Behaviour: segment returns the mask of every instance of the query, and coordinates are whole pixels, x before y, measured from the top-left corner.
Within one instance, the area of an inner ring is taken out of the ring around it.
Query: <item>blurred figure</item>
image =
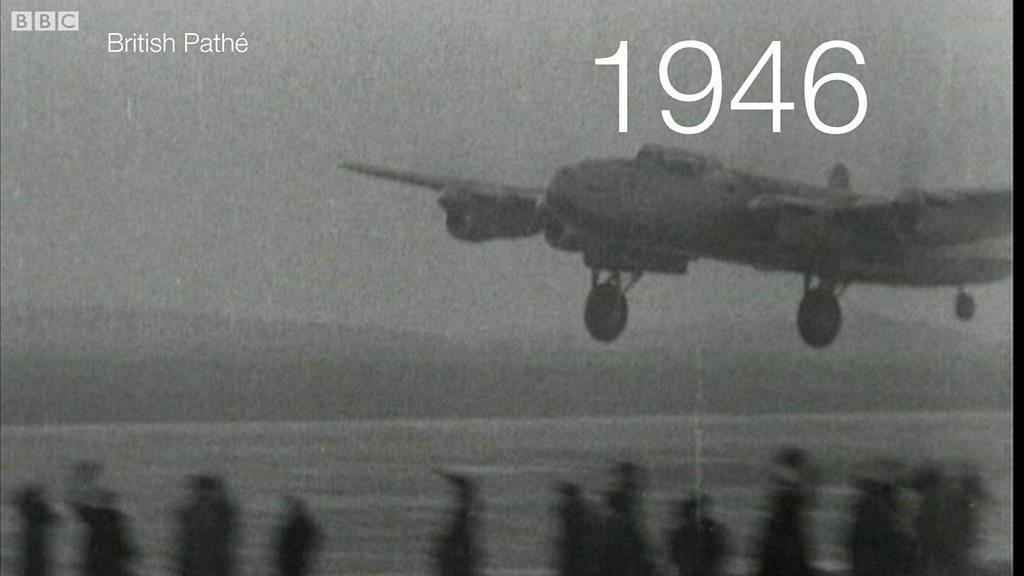
[[[476,541],[477,519],[478,512],[474,486],[468,478],[460,475],[444,475],[455,489],[457,502],[451,518],[439,536],[436,543],[436,569],[439,576],[474,576],[479,574],[480,555]]]
[[[641,498],[645,480],[642,469],[633,463],[621,463],[616,468],[616,485],[606,496],[608,515],[604,520],[601,531],[598,567],[597,573],[603,576],[651,576],[654,572],[654,566],[646,536],[644,532],[641,510]]]
[[[850,536],[850,554],[853,576],[912,576],[919,573],[919,545],[903,519],[904,508],[899,496],[898,476],[895,464],[880,461],[874,463],[870,470],[855,480],[860,494],[853,511],[853,523]]]
[[[980,474],[971,465],[963,464],[952,486],[949,523],[953,528],[953,540],[950,544],[951,548],[951,574],[968,574],[973,568],[973,552],[978,542],[980,525],[980,513],[987,496]]]
[[[235,566],[234,548],[238,531],[237,520],[237,508],[230,498],[222,480],[218,476],[202,475],[190,479],[190,495],[185,505],[178,513],[177,555],[178,573],[184,576],[229,576],[234,574]]]
[[[646,485],[646,475],[644,469],[633,462],[618,462],[614,468],[615,482],[613,490],[621,495],[624,506],[639,516],[642,516],[641,504],[642,492]]]
[[[117,497],[112,491],[100,490],[95,494],[95,503],[80,503],[76,509],[79,518],[86,526],[86,541],[83,560],[83,575],[88,576],[128,576],[132,574],[130,565],[137,552],[130,536],[126,518],[117,508]]]
[[[700,495],[689,498],[680,505],[678,525],[670,532],[668,545],[672,563],[676,566],[680,576],[720,576],[727,553],[726,533],[724,528],[713,519],[711,512],[711,501],[706,495]]]
[[[53,526],[60,520],[47,500],[45,491],[41,486],[32,485],[23,489],[17,500],[17,507],[22,523],[22,538],[20,551],[21,573],[25,576],[49,576],[51,567],[50,534]]]
[[[93,461],[77,462],[73,471],[69,505],[84,527],[81,570],[85,576],[123,576],[131,573],[129,566],[136,553],[130,536],[126,518],[116,507],[117,494],[101,487],[99,481],[102,474],[102,465]]]
[[[80,537],[82,544],[79,557],[83,559],[89,555],[89,527],[82,518],[82,510],[97,507],[99,502],[99,493],[98,480],[102,470],[98,463],[91,461],[79,461],[73,467],[68,494],[68,506],[75,516],[82,524],[83,528]],[[84,561],[80,567],[83,574],[88,573]]]
[[[805,508],[809,506],[811,492],[809,466],[806,454],[798,448],[785,448],[774,458],[773,491],[770,497],[770,516],[757,552],[758,572],[761,576],[802,576],[814,574],[811,563],[804,518]]]
[[[319,531],[309,513],[303,501],[294,497],[286,497],[287,512],[278,534],[276,548],[276,563],[279,576],[303,576],[309,573],[313,562],[313,555],[318,543]]]
[[[947,546],[952,539],[950,534],[952,527],[947,525],[948,515],[948,498],[944,471],[940,465],[932,463],[923,466],[918,472],[912,485],[919,497],[918,513],[914,523],[914,528],[919,541],[922,558],[922,573],[940,576],[950,573],[947,568],[952,562]]]
[[[556,510],[558,522],[558,538],[556,543],[557,563],[557,574],[564,576],[592,576],[594,572],[594,557],[596,550],[594,545],[595,531],[594,519],[577,483],[561,483],[558,487],[560,498]]]
[[[980,519],[979,512],[985,496],[980,476],[966,465],[954,476],[948,476],[940,466],[934,464],[923,467],[913,485],[919,495],[920,509],[915,525],[921,542],[923,561],[923,573],[939,576],[960,576],[970,573],[973,567],[972,552],[977,543]]]

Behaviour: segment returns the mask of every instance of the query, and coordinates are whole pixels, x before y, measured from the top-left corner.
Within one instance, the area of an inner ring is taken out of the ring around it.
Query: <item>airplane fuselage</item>
[[[691,260],[707,258],[803,275],[803,295],[796,313],[798,332],[806,344],[815,348],[827,348],[836,338],[843,318],[838,298],[850,282],[913,286],[959,286],[953,308],[958,319],[968,321],[975,315],[975,301],[963,286],[1002,279],[1012,272],[1010,222],[1012,191],[959,190],[952,193],[905,189],[894,200],[853,193],[845,165],[834,166],[825,187],[773,178],[727,168],[713,158],[674,148],[646,144],[635,158],[587,161],[559,170],[546,188],[512,186],[469,180],[437,177],[363,164],[345,164],[350,171],[436,190],[450,235],[465,242],[479,243],[497,239],[529,238],[542,233],[550,247],[580,254],[591,275],[591,286],[584,308],[584,323],[592,338],[607,343],[615,341],[626,327],[629,310],[626,293],[644,273],[685,274]]]
[[[674,258],[683,262],[676,268],[685,271],[685,261],[706,257],[769,269],[831,277],[843,283],[860,282],[921,286],[977,284],[1002,279],[1012,272],[1012,258],[1008,239],[1009,205],[1005,195],[980,196],[958,210],[926,210],[910,231],[901,229],[896,213],[891,228],[863,228],[856,222],[838,222],[832,214],[793,215],[783,211],[750,210],[762,198],[782,193],[790,197],[827,198],[841,204],[845,198],[855,198],[849,191],[761,177],[711,164],[670,163],[640,154],[637,158],[589,161],[559,170],[548,187],[544,204],[577,239],[565,245],[547,238],[554,247],[593,254],[620,255],[627,266],[632,257],[642,269],[648,255],[656,251],[659,262],[669,262],[661,272],[678,271],[669,263]]]

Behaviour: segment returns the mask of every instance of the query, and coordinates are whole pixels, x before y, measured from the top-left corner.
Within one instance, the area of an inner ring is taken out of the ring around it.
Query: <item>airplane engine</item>
[[[457,239],[473,243],[502,238],[519,238],[533,236],[542,230],[542,223],[540,213],[533,201],[516,197],[494,198],[454,190],[443,194],[437,199],[447,215],[446,226],[450,234]]]
[[[544,218],[544,236],[547,243],[552,247],[561,250],[572,252],[581,252],[586,248],[587,240],[585,236],[580,230],[568,226],[549,213],[545,213]]]

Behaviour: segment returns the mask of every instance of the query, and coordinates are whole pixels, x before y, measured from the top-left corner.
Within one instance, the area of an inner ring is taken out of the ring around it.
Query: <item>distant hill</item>
[[[56,308],[9,306],[0,309],[0,411],[4,424],[133,421],[294,420],[355,418],[602,415],[687,413],[696,410],[733,413],[910,410],[1010,409],[1012,380],[1010,343],[977,342],[953,330],[900,323],[878,316],[860,314],[846,321],[839,341],[825,352],[808,349],[796,340],[791,319],[777,319],[753,332],[742,323],[716,323],[673,332],[646,331],[636,325],[622,342],[609,347],[551,335],[528,341],[490,341],[462,344],[439,336],[395,331],[356,329],[335,324],[231,319],[164,311],[127,311],[96,307]]]

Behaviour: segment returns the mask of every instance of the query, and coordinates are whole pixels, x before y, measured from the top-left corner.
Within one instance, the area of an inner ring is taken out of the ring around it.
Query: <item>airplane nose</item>
[[[570,167],[564,167],[557,172],[549,184],[546,196],[546,204],[557,213],[563,213],[570,212],[575,203],[579,201],[580,196],[585,192],[586,186],[577,169]]]
[[[549,185],[549,196],[551,195],[563,197],[571,194],[573,189],[577,187],[579,178],[576,170],[571,167],[565,167],[558,170]]]
[[[587,204],[590,198],[602,195],[602,180],[599,175],[580,167],[575,166],[563,168],[558,171],[552,181],[549,188],[549,196],[573,205]]]

